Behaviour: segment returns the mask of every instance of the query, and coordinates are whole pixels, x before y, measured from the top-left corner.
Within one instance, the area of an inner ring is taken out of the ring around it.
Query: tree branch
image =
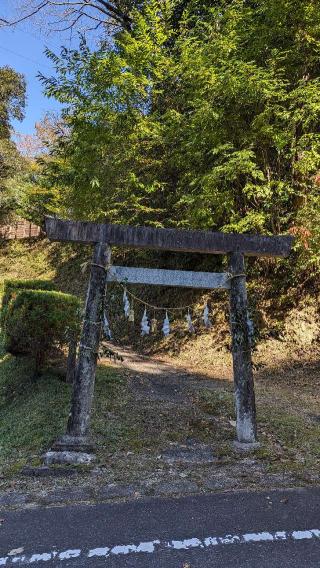
[[[60,29],[56,29],[55,31],[60,32],[66,31],[71,29],[72,30],[78,21],[84,16],[87,14],[81,13],[71,22],[71,24],[65,27]]]
[[[76,7],[72,13],[79,12],[79,17],[75,18],[73,22],[68,26],[60,31],[71,29],[82,17],[93,19],[102,24],[107,23],[108,18],[112,19],[129,31],[132,23],[130,16],[120,9],[114,4],[106,0],[44,0],[33,9],[32,9],[25,15],[13,21],[9,21],[3,18],[0,18],[0,26],[13,26],[33,17],[45,8],[52,7],[61,8]],[[97,11],[106,17],[96,17],[83,11],[86,7],[87,8]],[[96,30],[99,26],[98,24],[95,28]]]
[[[21,22],[30,18],[40,12],[43,8],[47,6],[49,2],[49,0],[45,0],[47,1],[41,3],[36,9],[28,14],[20,18],[15,21],[10,22],[1,18],[0,21],[5,23],[5,25],[13,26]]]

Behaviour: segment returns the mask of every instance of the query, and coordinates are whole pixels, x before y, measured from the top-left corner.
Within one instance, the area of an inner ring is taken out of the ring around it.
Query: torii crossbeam
[[[94,249],[77,365],[73,387],[72,404],[66,433],[46,455],[47,464],[56,461],[67,461],[75,463],[92,460],[87,452],[93,449],[89,435],[90,417],[101,328],[101,307],[105,293],[106,282],[111,281],[169,286],[183,286],[208,289],[220,288],[228,290],[230,297],[230,325],[232,340],[233,367],[235,394],[237,442],[241,445],[254,447],[257,443],[256,412],[250,341],[247,319],[247,299],[245,265],[245,256],[287,257],[290,253],[293,240],[292,236],[268,236],[233,234],[227,234],[219,232],[150,228],[65,220],[47,216],[45,224],[47,237],[52,240],[94,244]],[[211,273],[171,270],[118,267],[111,265],[111,245],[139,248],[229,255],[229,273]]]

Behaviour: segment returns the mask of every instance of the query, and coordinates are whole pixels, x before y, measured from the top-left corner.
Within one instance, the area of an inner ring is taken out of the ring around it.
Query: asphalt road
[[[188,497],[176,499],[147,499],[126,503],[70,506],[41,509],[33,509],[1,513],[2,522],[0,530],[0,566],[74,567],[139,568],[245,568],[307,568],[320,567],[320,489],[308,489],[254,493],[247,492]]]

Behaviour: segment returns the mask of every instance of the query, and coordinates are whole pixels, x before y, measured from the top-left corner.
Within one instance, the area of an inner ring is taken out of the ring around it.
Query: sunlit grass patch
[[[69,387],[49,371],[36,380],[34,378],[34,365],[29,359],[23,357],[17,358],[6,355],[0,363],[0,452],[0,463],[4,471],[15,463],[22,465],[35,455],[40,455],[50,444],[54,438],[63,432],[69,409]]]

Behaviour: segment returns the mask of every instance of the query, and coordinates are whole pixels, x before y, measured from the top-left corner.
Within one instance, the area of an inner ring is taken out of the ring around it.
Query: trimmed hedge
[[[13,279],[9,279],[4,281],[3,289],[4,291],[2,301],[1,311],[0,318],[0,324],[3,331],[5,333],[6,313],[7,315],[8,306],[12,298],[16,296],[19,291],[31,289],[32,290],[47,290],[49,291],[57,289],[51,281],[47,280],[33,279],[35,280]]]
[[[51,349],[55,346],[62,346],[67,344],[71,334],[77,336],[80,329],[80,300],[75,296],[54,291],[36,290],[22,290],[10,299],[6,312],[5,339],[7,350],[12,353],[23,353],[31,355],[35,359],[37,371],[43,366]]]

